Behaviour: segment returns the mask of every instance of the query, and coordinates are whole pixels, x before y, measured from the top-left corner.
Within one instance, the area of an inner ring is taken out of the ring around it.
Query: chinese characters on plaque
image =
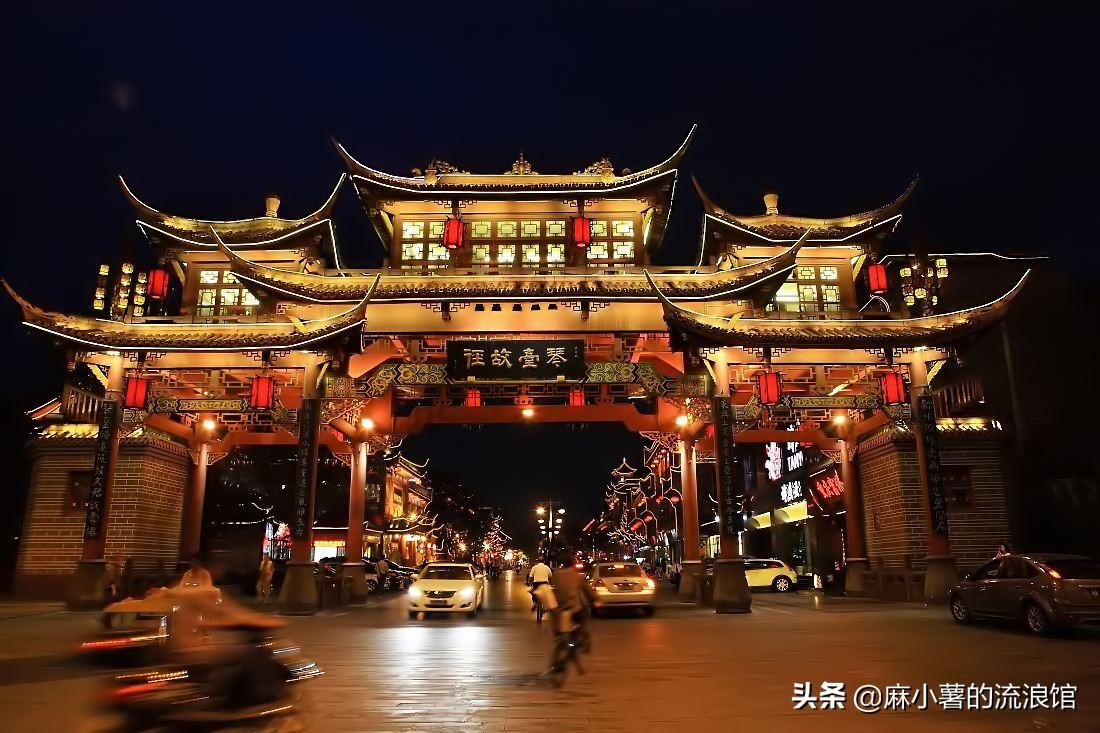
[[[564,379],[574,381],[584,379],[586,372],[583,340],[452,340],[447,342],[447,376],[453,380],[464,381],[468,379],[532,381]]]
[[[313,481],[316,469],[317,453],[317,439],[319,411],[319,399],[304,399],[298,414],[299,424],[299,437],[295,473],[294,510],[291,530],[292,538],[296,540],[306,539],[312,521],[311,510]]]
[[[944,485],[944,480],[938,447],[936,415],[932,398],[926,394],[918,397],[918,417],[922,426],[921,437],[927,464],[927,487],[931,526],[933,534],[945,536],[949,534],[948,525],[947,506]]]
[[[89,488],[84,533],[85,539],[95,539],[101,535],[105,507],[108,478],[111,469],[112,445],[117,426],[119,414],[119,402],[107,399],[102,404],[99,426],[95,447],[93,467]]]
[[[743,483],[736,473],[742,470],[737,461],[737,455],[733,439],[734,427],[734,409],[729,397],[714,396],[712,402],[715,431],[715,454],[719,499],[722,510],[720,528],[723,535],[736,535],[742,528],[742,519],[741,506],[743,499]]]

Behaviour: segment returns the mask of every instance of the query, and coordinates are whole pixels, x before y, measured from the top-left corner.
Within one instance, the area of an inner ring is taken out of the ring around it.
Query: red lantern
[[[591,220],[583,216],[579,216],[572,219],[572,240],[575,247],[582,248],[587,248],[591,243]]]
[[[889,289],[886,268],[884,264],[873,264],[868,267],[868,282],[870,291],[874,294],[879,295],[886,293]]]
[[[123,407],[129,409],[144,409],[147,402],[150,379],[142,377],[129,377],[126,381],[123,399]]]
[[[782,381],[780,373],[767,371],[757,374],[758,390],[761,403],[766,406],[773,406],[778,404],[782,396]]]
[[[908,402],[905,381],[902,375],[897,372],[888,372],[880,377],[881,396],[884,404],[889,405],[894,405],[903,404]]]
[[[450,250],[457,250],[462,248],[464,237],[464,222],[459,218],[450,218],[445,221],[443,242],[445,247]]]
[[[568,399],[568,406],[585,406],[585,398],[583,389],[579,387],[574,387],[569,390]]]
[[[471,388],[466,390],[465,402],[465,406],[470,407],[479,407],[482,405],[481,394],[480,390],[475,388]]]
[[[153,299],[161,300],[167,297],[169,286],[169,273],[164,269],[159,268],[151,270],[148,274],[147,289],[147,296]]]
[[[274,405],[275,385],[274,378],[270,376],[257,376],[252,379],[249,401],[250,408],[257,410],[271,409]]]

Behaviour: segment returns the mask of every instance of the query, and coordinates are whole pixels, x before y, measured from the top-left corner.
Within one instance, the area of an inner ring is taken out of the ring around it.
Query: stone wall
[[[174,567],[178,552],[183,496],[190,477],[191,461],[185,446],[155,438],[124,438],[120,447],[106,537],[106,557],[132,558],[136,570],[152,570],[160,559],[169,570]],[[83,540],[84,510],[73,508],[70,490],[73,472],[91,472],[94,440],[89,438],[41,438],[31,442],[32,466],[28,503],[17,563],[14,590],[21,597],[62,598],[81,555]]]
[[[881,559],[886,568],[900,571],[908,557],[913,568],[922,569],[927,551],[925,505],[918,474],[915,447],[911,438],[895,436],[888,440],[870,440],[859,448],[858,460],[869,558],[874,569]],[[945,467],[962,466],[969,470],[969,502],[960,506],[949,505],[948,518],[952,548],[960,573],[966,573],[994,555],[998,545],[1010,540],[1002,448],[997,440],[981,435],[940,433],[941,464]]]

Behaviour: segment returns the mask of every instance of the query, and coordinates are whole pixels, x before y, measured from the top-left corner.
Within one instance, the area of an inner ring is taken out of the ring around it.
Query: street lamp
[[[680,414],[675,419],[675,425],[678,427],[683,428],[687,426],[690,422],[690,418],[685,414]]]
[[[544,507],[540,506],[536,508],[536,513],[540,515],[541,515],[545,514],[546,510]]]
[[[374,426],[374,422],[369,418],[363,417],[360,422],[361,426],[364,430],[373,430]]]

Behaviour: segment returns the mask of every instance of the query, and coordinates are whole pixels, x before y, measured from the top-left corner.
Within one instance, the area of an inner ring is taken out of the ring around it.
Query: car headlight
[[[651,590],[655,589],[655,581],[651,579],[647,579],[645,582],[646,588]]]
[[[408,590],[408,596],[411,598],[419,598],[422,594],[420,588],[413,584]]]
[[[472,600],[475,596],[475,589],[471,587],[465,587],[460,591],[459,595],[461,599],[466,600]]]

